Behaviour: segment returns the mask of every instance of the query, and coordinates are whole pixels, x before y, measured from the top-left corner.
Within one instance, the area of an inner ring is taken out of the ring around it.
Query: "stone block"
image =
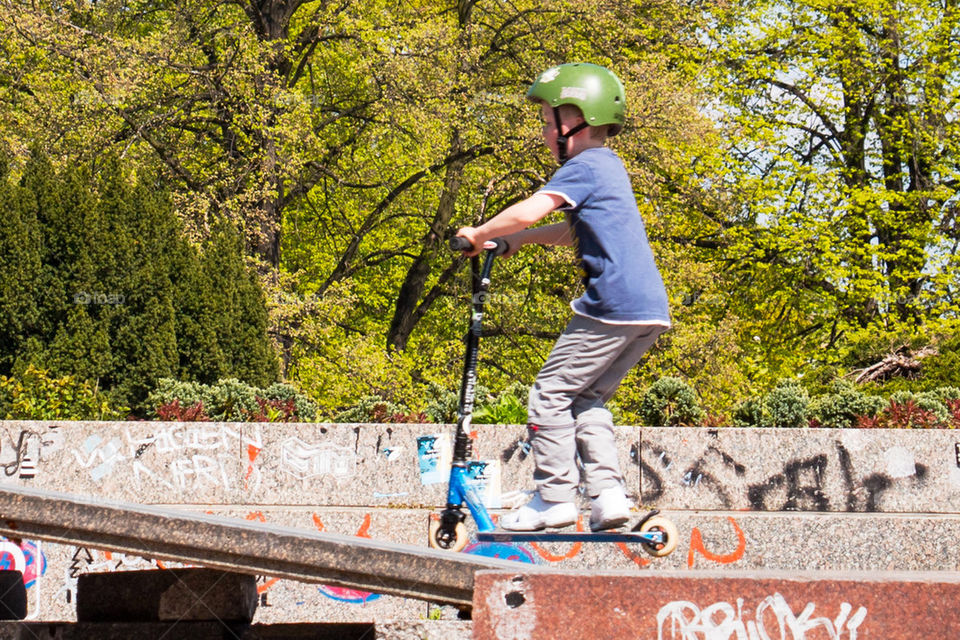
[[[168,569],[83,574],[78,578],[76,602],[78,622],[134,622],[201,621],[252,622],[258,601],[256,578],[252,576],[201,568],[176,568]]]
[[[27,615],[27,596],[23,578],[23,573],[19,570],[0,570],[0,620],[23,620]]]
[[[477,575],[473,614],[474,640],[595,640],[599,638],[656,638],[660,640],[686,640],[692,638],[768,638],[772,640],[807,638],[882,638],[886,640],[914,640],[918,638],[960,638],[960,620],[952,614],[951,605],[960,599],[960,574],[853,574],[689,572],[684,574],[542,573],[529,575],[482,571]]]

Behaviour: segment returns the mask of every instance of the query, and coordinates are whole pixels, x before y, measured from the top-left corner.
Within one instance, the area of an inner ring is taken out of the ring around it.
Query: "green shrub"
[[[149,414],[152,418],[164,420],[264,421],[311,421],[315,419],[317,411],[315,404],[291,385],[276,383],[264,390],[241,382],[233,377],[208,385],[196,382],[185,382],[166,378],[160,380],[155,388],[148,396],[147,403],[150,408]]]
[[[810,405],[809,413],[818,426],[829,428],[846,428],[856,426],[859,418],[875,418],[886,404],[882,398],[861,392],[850,383],[845,381],[839,381],[833,385],[831,393],[815,397]]]
[[[757,427],[763,425],[763,403],[761,399],[757,398],[748,398],[739,404],[733,412],[732,420],[735,427]]]
[[[0,376],[0,415],[5,419],[40,420],[115,420],[124,418],[129,410],[125,407],[111,405],[107,395],[100,391],[96,386],[71,376],[51,377],[48,371],[30,365],[17,377]]]
[[[432,423],[447,424],[454,423],[457,419],[459,404],[459,391],[448,389],[443,389],[436,385],[430,384],[430,395],[432,399],[425,405],[424,412]],[[477,389],[482,389],[478,385]]]
[[[772,427],[795,428],[808,426],[808,414],[809,396],[807,392],[798,382],[790,380],[781,380],[774,389],[765,396],[762,405],[761,424],[766,427]]]
[[[287,383],[275,383],[264,390],[263,397],[268,400],[279,401],[283,401],[292,400],[296,416],[302,421],[309,422],[316,420],[318,405],[305,395],[299,392],[294,386]]]
[[[697,424],[705,418],[705,413],[699,405],[695,392],[686,382],[674,377],[662,377],[652,384],[642,397],[638,413],[646,425],[657,426],[688,426]]]
[[[425,423],[431,421],[425,413],[411,410],[405,405],[394,403],[376,395],[369,395],[361,398],[358,403],[348,409],[337,414],[334,419],[335,422],[356,423]]]
[[[528,417],[527,410],[528,387],[521,383],[514,383],[495,396],[487,394],[477,394],[478,401],[473,413],[472,422],[479,424],[527,424]]]

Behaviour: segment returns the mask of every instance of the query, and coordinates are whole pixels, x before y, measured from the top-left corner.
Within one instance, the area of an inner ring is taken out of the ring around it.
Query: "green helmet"
[[[620,132],[625,120],[625,105],[626,101],[624,87],[616,75],[606,68],[588,63],[566,63],[548,69],[540,74],[528,90],[527,98],[531,100],[542,100],[554,108],[564,104],[575,105],[580,109],[587,123],[592,126],[610,125],[609,135],[615,135]]]

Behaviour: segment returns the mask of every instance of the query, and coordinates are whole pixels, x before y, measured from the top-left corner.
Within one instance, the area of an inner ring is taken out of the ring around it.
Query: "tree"
[[[246,266],[236,233],[217,232],[203,253],[182,238],[182,227],[173,212],[168,198],[149,174],[135,179],[121,168],[118,158],[103,158],[97,175],[82,166],[56,170],[43,154],[35,150],[16,183],[8,175],[0,186],[13,208],[12,224],[0,229],[0,264],[11,266],[0,300],[13,319],[0,328],[0,375],[20,375],[32,365],[61,376],[70,375],[109,392],[114,404],[138,408],[159,379],[176,375],[189,380],[209,380],[211,376],[232,376],[266,386],[277,379],[278,362],[266,334],[266,314],[263,297],[254,273]]]
[[[958,52],[951,44],[960,33],[955,2],[868,0],[836,3],[763,1],[731,6],[717,15],[711,35],[716,48],[711,91],[718,97],[713,107],[730,141],[730,177],[742,204],[715,255],[739,296],[731,306],[746,322],[742,344],[749,356],[763,362],[771,380],[788,373],[785,369],[819,363],[841,363],[857,354],[858,345],[886,343],[880,336],[952,331],[957,319],[957,253],[956,192],[960,130],[956,121]]]

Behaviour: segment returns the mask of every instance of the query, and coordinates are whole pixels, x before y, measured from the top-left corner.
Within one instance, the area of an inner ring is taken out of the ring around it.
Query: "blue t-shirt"
[[[629,177],[619,157],[605,146],[584,150],[566,162],[539,192],[561,196],[566,202],[558,209],[565,212],[573,233],[575,247],[584,275],[585,293],[571,303],[574,312],[609,324],[658,324],[670,326],[670,319],[666,291],[648,242],[644,224],[637,207]]]

